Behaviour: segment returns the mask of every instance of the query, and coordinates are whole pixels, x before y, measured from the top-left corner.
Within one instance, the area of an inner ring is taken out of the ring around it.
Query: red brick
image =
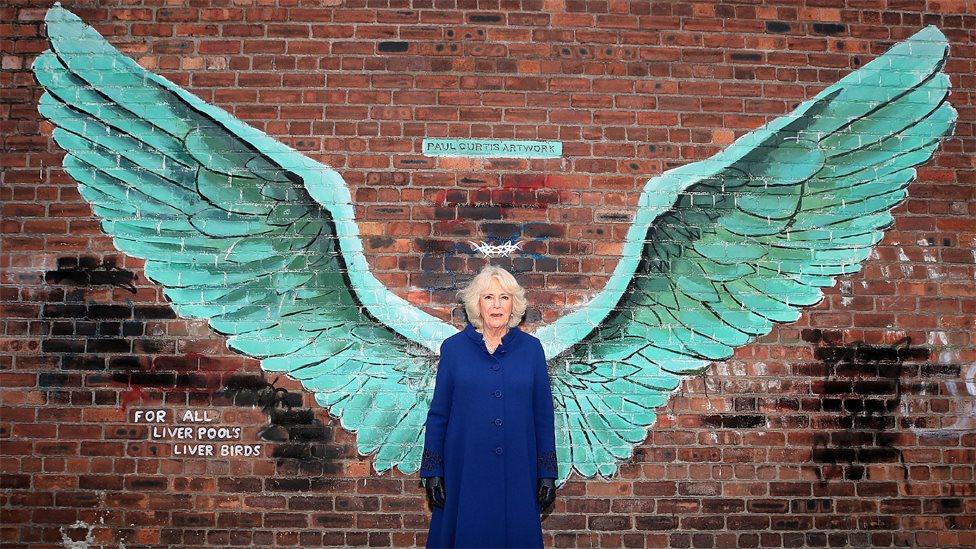
[[[336,167],[351,189],[370,267],[391,290],[441,318],[449,319],[456,295],[439,281],[475,271],[486,261],[456,252],[451,245],[511,225],[527,239],[515,261],[531,299],[530,318],[552,322],[605,287],[628,229],[644,182],[665,170],[711,156],[743,134],[775,118],[927,24],[936,23],[950,38],[951,101],[959,114],[954,135],[919,172],[884,241],[856,274],[838,276],[839,288],[824,288],[827,299],[803,311],[800,319],[736,350],[735,358],[685,382],[665,404],[647,438],[611,479],[571,477],[543,522],[548,546],[970,546],[974,540],[971,466],[976,439],[966,433],[965,375],[972,360],[974,192],[972,111],[974,51],[964,40],[975,24],[952,2],[882,11],[870,6],[783,6],[555,0],[524,6],[440,2],[409,8],[328,1],[319,5],[143,8],[108,4],[76,11],[132,57],[282,141]],[[415,478],[375,474],[370,459],[355,459],[356,437],[319,410],[336,456],[326,460],[275,459],[277,444],[257,439],[269,416],[260,406],[238,405],[218,392],[229,375],[261,373],[258,361],[242,359],[200,319],[46,318],[41,312],[83,305],[170,309],[159,287],[142,273],[144,261],[119,255],[62,165],[64,153],[49,139],[53,125],[38,118],[31,60],[45,49],[41,7],[0,7],[5,39],[3,129],[5,140],[0,278],[5,335],[0,345],[1,544],[42,546],[85,537],[75,520],[94,525],[95,544],[209,545],[422,546],[431,515]],[[196,408],[222,411],[222,422],[243,427],[245,440],[263,445],[263,458],[183,458],[130,422],[125,408]],[[563,160],[448,160],[421,156],[418,143],[428,137],[562,140]],[[118,256],[138,288],[45,282],[63,258]],[[908,347],[921,355],[902,364],[823,362],[828,346]],[[197,383],[137,384],[115,373],[142,370],[174,376],[207,372]],[[763,415],[762,427],[710,427],[714,415]],[[137,357],[108,352],[96,341],[121,337]],[[407,52],[378,52],[380,42],[406,41]],[[277,384],[311,402],[298,382],[281,378]],[[843,33],[825,37],[820,23],[843,24]],[[81,361],[65,353],[93,341]],[[839,335],[813,344],[811,330]],[[473,22],[472,15],[496,15],[498,21]],[[496,206],[485,221],[481,202]]]

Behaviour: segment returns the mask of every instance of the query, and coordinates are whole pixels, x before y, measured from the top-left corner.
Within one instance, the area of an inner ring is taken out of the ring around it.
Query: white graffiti
[[[960,377],[957,381],[945,383],[947,390],[955,399],[957,407],[954,424],[946,429],[955,430],[976,430],[976,362],[961,367]]]
[[[480,245],[470,240],[469,242],[475,250],[482,252],[487,257],[503,257],[507,256],[516,249],[520,249],[519,247],[522,243],[521,241],[509,242],[499,245],[492,245],[485,242],[481,241]]]
[[[913,433],[929,436],[959,436],[951,431],[967,431],[976,430],[976,363],[960,365],[959,378],[942,381],[938,387],[931,387],[927,384],[920,384],[914,393],[917,397],[934,397],[942,393],[942,387],[946,387],[944,392],[951,396],[954,405],[951,418],[946,416],[940,424],[919,426],[909,422],[909,427]],[[959,364],[959,355],[952,351],[944,351],[939,354],[936,363],[944,365]],[[905,398],[900,403],[901,415],[907,417],[919,413],[911,409],[911,399]],[[945,333],[936,331],[929,334],[927,344],[945,343]]]
[[[71,525],[66,525],[59,527],[62,538],[63,546],[67,549],[88,549],[91,545],[95,543],[94,532],[95,526],[80,520]],[[75,540],[69,535],[68,530],[77,529],[82,529],[83,527],[86,531],[84,540]]]

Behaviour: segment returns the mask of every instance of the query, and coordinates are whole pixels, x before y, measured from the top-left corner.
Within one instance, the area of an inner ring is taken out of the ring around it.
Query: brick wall
[[[920,170],[884,239],[857,274],[840,278],[823,302],[679,387],[647,438],[611,480],[571,477],[543,521],[547,546],[674,547],[973,546],[976,542],[976,388],[974,238],[976,17],[967,1],[929,2],[922,13],[915,2],[708,3],[550,0],[532,1],[307,2],[246,0],[228,3],[94,2],[66,4],[128,56],[260,129],[340,171],[352,193],[368,262],[382,283],[424,310],[460,326],[464,318],[453,292],[485,263],[466,242],[523,237],[523,252],[496,262],[515,272],[531,297],[526,329],[558,318],[598,292],[613,271],[643,183],[664,170],[711,156],[743,134],[782,114],[928,24],[936,24],[950,39],[951,101],[960,114],[955,133]],[[29,64],[47,46],[42,21],[46,5],[15,0],[0,8],[3,134],[0,380],[0,542],[4,546],[291,545],[410,546],[424,544],[430,512],[415,474],[376,473],[346,432],[294,380],[262,373],[259,362],[230,351],[204,322],[177,317],[138,261],[115,250],[73,181],[60,168],[63,155],[36,110],[40,93]],[[241,428],[240,447],[260,445],[258,457],[176,455],[174,444],[154,441],[144,411],[191,412],[187,425]],[[558,160],[436,159],[420,154],[422,137],[562,140],[564,155]]]

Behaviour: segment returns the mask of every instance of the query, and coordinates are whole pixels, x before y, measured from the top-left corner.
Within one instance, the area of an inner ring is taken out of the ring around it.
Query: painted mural
[[[458,330],[392,293],[372,275],[365,259],[349,190],[338,172],[301,154],[123,56],[76,16],[56,5],[45,18],[52,48],[36,59],[33,72],[44,89],[39,111],[56,126],[53,139],[68,152],[63,164],[121,252],[146,260],[145,275],[162,286],[177,315],[207,320],[235,351],[260,359],[264,371],[297,378],[345,429],[356,432],[359,453],[373,455],[375,470],[418,471],[439,343]],[[775,324],[797,321],[801,308],[817,304],[838,277],[857,272],[893,221],[890,211],[903,200],[917,166],[929,160],[956,120],[943,67],[949,49],[944,34],[931,25],[779,118],[742,137],[717,155],[652,177],[644,187],[618,263],[607,285],[585,306],[536,330],[550,364],[556,409],[559,485],[571,475],[610,477],[646,437],[661,407],[684,376],[693,375],[771,331]]]

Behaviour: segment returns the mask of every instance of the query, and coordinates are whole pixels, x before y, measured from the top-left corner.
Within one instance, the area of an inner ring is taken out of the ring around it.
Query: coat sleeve
[[[453,391],[453,374],[450,367],[450,357],[445,356],[445,344],[441,343],[440,356],[436,372],[435,385],[432,399],[425,426],[425,438],[420,470],[420,477],[424,478],[437,476],[444,477],[444,466],[443,461],[445,436],[450,413]]]
[[[533,400],[537,454],[538,478],[558,478],[556,456],[554,425],[554,408],[550,377],[548,371],[543,349],[540,343],[537,353],[537,358],[535,362],[535,377],[533,385]]]

